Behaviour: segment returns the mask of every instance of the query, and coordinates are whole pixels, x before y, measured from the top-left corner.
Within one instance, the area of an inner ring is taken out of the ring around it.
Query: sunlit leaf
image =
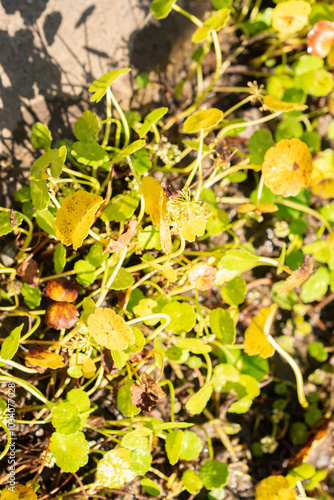
[[[109,157],[103,148],[98,143],[94,142],[83,142],[79,141],[74,143],[71,152],[72,156],[81,164],[93,167],[98,167],[109,161]]]
[[[93,82],[88,90],[93,93],[90,99],[92,101],[99,102],[103,97],[107,91],[108,87],[120,76],[127,73],[132,70],[129,68],[124,68],[120,69],[116,69],[109,72]]]
[[[151,466],[152,460],[152,456],[149,450],[144,448],[140,448],[137,446],[131,454],[131,468],[134,473],[138,475],[145,475],[148,471]]]
[[[253,268],[257,263],[260,257],[244,250],[240,250],[228,250],[222,258],[219,263],[219,267],[229,270],[229,271],[244,272]]]
[[[282,476],[270,476],[259,483],[256,488],[256,500],[295,500],[297,497],[297,495],[290,485],[288,480]]]
[[[122,351],[135,342],[135,339],[131,329],[126,323],[122,317],[117,314],[110,308],[97,307],[94,313],[89,316],[87,321],[89,334],[93,337],[98,344],[108,348],[108,349],[113,350]]]
[[[152,177],[147,176],[142,179],[142,183],[141,187],[143,196],[145,201],[145,212],[149,214],[151,218],[153,226],[159,226],[161,218],[160,195],[163,194],[163,189],[159,181]]]
[[[75,353],[70,357],[69,361],[69,365],[72,366],[78,366],[81,368],[83,377],[89,379],[94,375],[96,371],[96,367],[95,364],[91,358],[90,358],[86,355],[82,353]]]
[[[290,140],[284,139],[280,141],[266,152],[262,170],[263,171],[264,183],[274,194],[278,194],[286,197],[298,195],[301,189],[308,186],[311,178],[312,170],[312,157],[307,145],[296,137]]]
[[[214,13],[214,14],[204,21],[203,26],[198,28],[195,32],[192,37],[192,42],[196,43],[204,41],[212,30],[218,31],[222,29],[225,25],[228,19],[231,11],[227,8],[223,8]]]
[[[252,319],[250,325],[245,331],[244,350],[248,355],[252,356],[257,354],[264,358],[270,357],[274,354],[275,350],[274,348],[267,339],[264,329],[267,321],[271,319],[273,315],[276,311],[277,305],[273,303],[270,307],[266,307],[261,309],[257,315]]]
[[[329,284],[329,273],[326,267],[323,266],[318,268],[314,274],[308,278],[306,282],[301,285],[302,290],[300,297],[304,303],[309,303],[319,299],[323,297],[327,292]]]
[[[116,155],[112,158],[112,162],[114,163],[118,163],[125,158],[129,156],[135,152],[141,150],[147,142],[144,140],[137,140],[132,143],[126,147],[116,153]]]
[[[8,337],[5,338],[1,346],[0,355],[0,356],[3,360],[7,360],[12,359],[15,354],[16,353],[19,346],[19,341],[22,329],[24,325],[23,322],[21,325],[12,330]]]
[[[210,323],[210,327],[212,331],[216,336],[222,344],[229,345],[233,345],[235,341],[235,334],[236,336],[235,325],[233,319],[230,312],[226,309],[218,308],[213,309],[210,313],[209,319]]]
[[[172,9],[172,5],[177,2],[175,1],[177,0],[153,0],[152,5],[151,3],[150,9],[151,13],[158,19],[162,19],[167,17],[171,11]]]
[[[55,218],[49,210],[44,210],[40,211],[36,211],[36,221],[40,228],[48,234],[54,236],[55,236],[55,225],[54,227]]]
[[[170,266],[168,265],[163,265],[157,264],[153,262],[149,262],[149,265],[152,267],[165,277],[168,281],[175,282],[177,277],[176,271]]]
[[[174,301],[164,306],[161,312],[170,316],[171,321],[167,327],[167,329],[171,331],[175,334],[180,334],[189,332],[193,327],[196,321],[196,315],[192,306],[185,302],[180,302]]]
[[[36,210],[44,210],[48,205],[50,198],[46,181],[43,179],[39,180],[31,179],[30,182],[30,186],[31,198],[33,206]],[[32,208],[32,215],[34,212]],[[24,213],[24,208],[23,211]]]
[[[76,122],[74,125],[74,133],[76,138],[83,143],[85,142],[92,143],[96,141],[99,131],[100,126],[98,118],[96,114],[88,110],[86,110],[80,118]]]
[[[2,211],[4,212],[0,212],[0,236],[3,236],[11,232],[18,227],[19,227],[23,220],[23,218],[21,214],[17,212],[13,211]]]
[[[185,460],[189,461],[194,460],[198,457],[202,450],[203,450],[204,444],[202,440],[195,432],[189,431],[184,431],[183,434],[182,444],[181,451],[179,457],[180,460]]]
[[[81,431],[70,435],[66,435],[56,432],[54,432],[51,437],[50,446],[50,450],[53,456],[55,457],[57,466],[62,469],[65,473],[72,472],[77,472],[77,470],[88,462],[88,457],[89,445],[85,438],[85,436]]]
[[[246,288],[246,281],[239,277],[236,277],[230,281],[224,286],[222,287],[221,291],[221,295],[223,299],[227,304],[231,305],[239,305],[244,302],[247,289]]]
[[[313,169],[311,178],[310,183],[310,187],[313,194],[318,195],[325,199],[334,197],[334,151],[331,149],[326,149],[319,153],[314,160],[313,165]]]
[[[46,151],[51,148],[52,137],[51,133],[48,127],[44,124],[40,122],[32,124],[31,131],[31,143],[34,149],[42,148]]]
[[[311,5],[307,2],[303,0],[288,0],[288,1],[280,3],[274,8],[271,14],[272,16],[272,24],[274,29],[284,36],[300,31],[308,22],[308,16],[311,11]]]
[[[30,178],[37,180],[47,179],[51,176],[55,178],[59,177],[63,169],[67,151],[65,146],[62,146],[58,149],[53,149],[48,151],[35,161],[31,168],[30,173]],[[46,170],[50,167],[50,173]]]
[[[202,412],[207,405],[212,393],[213,389],[211,382],[207,382],[199,391],[190,398],[186,404],[186,408],[188,412],[194,415]]]
[[[180,430],[176,431],[173,431],[168,434],[167,435],[165,443],[165,447],[168,460],[171,465],[175,465],[177,462],[179,458],[179,456],[181,452],[183,436],[183,432]]]
[[[189,117],[188,117],[184,123],[184,131],[188,133],[195,133],[200,131],[201,129],[206,130],[215,127],[221,121],[223,117],[223,113],[221,110],[214,108],[209,108],[211,109],[201,110],[194,113]]]
[[[25,356],[25,361],[33,365],[39,366],[45,368],[49,368],[54,370],[57,369],[62,368],[65,364],[63,356],[52,352],[45,351],[43,352],[39,352]]]
[[[130,388],[133,383],[133,379],[126,381],[120,388],[117,395],[117,405],[121,413],[128,417],[129,417],[139,414],[141,410],[131,403],[131,395]]]
[[[205,487],[210,490],[216,488],[220,488],[226,484],[229,474],[228,466],[224,463],[215,460],[207,459],[200,467],[199,472],[199,476]]]
[[[263,97],[263,99],[264,109],[268,109],[272,111],[287,111],[285,112],[292,111],[301,111],[306,110],[308,106],[301,103],[298,103],[281,101],[269,95]]]
[[[138,191],[133,191],[133,192],[125,194],[121,196],[118,195],[114,197],[103,211],[101,215],[101,220],[105,221],[109,221],[122,222],[129,219],[134,213],[139,203]]]
[[[203,486],[203,484],[199,477],[194,470],[190,469],[187,469],[183,474],[181,479],[188,493],[197,495],[199,493]]]
[[[150,113],[146,116],[144,122],[141,127],[138,134],[140,138],[144,137],[148,132],[152,126],[156,123],[168,112],[168,108],[166,107],[162,107],[156,109]]]
[[[80,247],[87,236],[90,228],[94,220],[95,214],[103,200],[102,197],[83,191],[79,191],[73,195],[70,195],[65,198],[61,207],[57,212],[55,223],[56,233],[57,238],[66,246],[73,244],[74,251],[75,250]]]

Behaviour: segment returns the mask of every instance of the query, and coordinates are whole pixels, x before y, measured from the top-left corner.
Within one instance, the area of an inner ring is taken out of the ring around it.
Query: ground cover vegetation
[[[47,125],[35,123],[30,138],[37,157],[31,168],[29,184],[16,192],[14,210],[0,208],[2,256],[15,249],[11,262],[1,264],[1,340],[0,361],[3,488],[0,500],[192,498],[213,500],[243,498],[260,500],[316,498],[326,500],[333,494],[332,449],[333,373],[334,221],[334,152],[330,141],[334,139],[334,11],[332,2],[293,0],[277,2],[214,0],[202,22],[172,0],[153,0],[150,11],[160,20],[175,11],[195,24],[188,73],[182,75],[171,93],[175,109],[159,105],[146,114],[139,109],[122,109],[112,84],[131,70],[117,67],[89,85],[92,103],[105,102],[105,115],[87,109],[74,125],[73,136],[54,141]],[[135,77],[136,90],[150,87],[155,75],[142,73]],[[229,54],[222,52],[223,41],[231,39]],[[237,72],[240,85],[225,85]],[[15,465],[9,465],[14,445]]]

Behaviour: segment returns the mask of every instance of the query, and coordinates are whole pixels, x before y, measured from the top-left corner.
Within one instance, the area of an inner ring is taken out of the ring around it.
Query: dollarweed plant
[[[37,154],[30,171],[29,185],[17,191],[15,210],[0,208],[1,243],[17,248],[11,265],[1,264],[1,410],[3,478],[1,500],[117,498],[280,499],[329,499],[334,477],[329,473],[333,374],[334,222],[334,152],[329,141],[334,139],[334,9],[331,1],[287,0],[270,5],[250,1],[214,0],[203,22],[171,0],[153,0],[150,11],[158,20],[167,17],[172,10],[194,22],[192,59],[172,92],[178,111],[156,106],[149,114],[140,109],[122,110],[112,84],[131,68],[114,69],[89,85],[92,103],[105,102],[105,116],[87,109],[74,125],[74,138],[63,137],[55,143],[46,124],[34,123],[30,141]],[[223,86],[236,64],[243,65],[242,86]],[[141,91],[148,89],[155,75],[139,74],[135,80]],[[222,54],[221,42],[229,38],[238,40],[228,54]],[[215,69],[207,70],[208,55],[215,55]],[[326,134],[318,132],[321,120],[326,119]],[[15,468],[8,463],[14,446]],[[248,110],[255,110],[255,118],[247,119]]]

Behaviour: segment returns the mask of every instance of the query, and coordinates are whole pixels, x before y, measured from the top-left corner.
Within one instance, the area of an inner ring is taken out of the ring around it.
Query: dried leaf
[[[257,212],[264,213],[272,213],[278,211],[279,208],[274,204],[269,203],[265,203],[257,205],[255,205],[251,203],[245,203],[247,204],[243,204],[238,207],[238,212],[241,213]]]
[[[79,315],[77,308],[72,304],[68,302],[56,302],[49,306],[46,311],[45,316],[45,322],[49,327],[57,330],[68,329],[73,327],[77,322]]]
[[[161,206],[160,197],[165,195],[163,189],[158,180],[152,177],[147,176],[142,179],[142,183],[141,188],[145,203],[145,212],[149,214],[151,218],[153,225],[158,226],[160,225],[161,213]]]
[[[168,281],[175,282],[177,277],[176,271],[170,266],[168,265],[160,265],[153,262],[149,262],[149,265],[152,267],[165,277]]]
[[[13,486],[9,486],[2,490],[1,495],[1,500],[37,500],[37,495],[33,489],[29,487],[19,484],[15,484],[14,490],[13,491]]]
[[[323,58],[327,57],[331,51],[334,46],[334,23],[327,20],[321,20],[315,24],[309,32],[307,36],[307,50],[309,54],[316,57]]]
[[[307,280],[309,276],[313,273],[313,261],[311,255],[306,255],[303,264],[288,277],[278,290],[278,294],[279,293],[287,292],[299,286]]]
[[[256,500],[296,500],[297,496],[296,492],[292,488],[288,480],[282,476],[270,476],[260,482],[256,488]]]
[[[103,255],[107,251],[111,253],[113,252],[117,252],[121,250],[125,247],[128,246],[136,231],[137,226],[138,224],[138,220],[134,219],[129,221],[128,222],[122,234],[117,237],[117,241],[112,240],[103,251]]]
[[[125,349],[130,345],[135,344],[135,338],[130,327],[126,323],[122,317],[117,314],[110,308],[105,308],[97,307],[94,313],[89,316],[87,321],[89,333],[99,345],[106,347],[111,350],[121,351]]]
[[[146,387],[156,398],[161,399],[167,396],[165,393],[152,377],[148,376],[146,373],[142,373],[140,377]]]
[[[73,195],[70,195],[65,198],[61,207],[58,209],[55,222],[56,234],[57,238],[66,246],[73,244],[74,251],[81,246],[83,241],[87,236],[92,223],[94,222],[95,214],[103,200],[102,197],[83,191],[79,191]]]
[[[188,273],[188,278],[190,283],[197,289],[203,291],[211,289],[215,282],[216,276],[215,269],[211,266],[203,262],[196,264],[192,266]]]
[[[263,171],[264,183],[274,194],[285,196],[295,196],[299,193],[301,189],[307,187],[310,182],[312,171],[312,156],[307,145],[299,139],[295,138],[290,140],[284,139],[280,141],[266,152],[262,170]]]
[[[46,290],[48,297],[57,302],[73,302],[78,298],[80,288],[79,284],[75,278],[70,279],[64,278],[60,278],[51,280],[47,283]]]
[[[259,355],[264,358],[270,357],[274,354],[275,350],[274,348],[267,339],[265,329],[267,321],[271,319],[273,314],[275,314],[277,308],[277,304],[273,304],[269,307],[266,307],[261,309],[257,315],[251,320],[249,327],[245,330],[244,351],[245,353],[251,356],[255,355]]]
[[[39,280],[38,276],[39,274],[39,270],[37,262],[33,259],[28,257],[28,258],[24,259],[24,260],[18,268],[17,270],[17,274],[22,277],[22,282],[26,283],[32,287],[32,288],[36,288],[38,285]]]
[[[25,356],[25,360],[27,365],[34,365],[45,368],[55,369],[62,368],[65,364],[63,356],[52,352],[45,351],[43,352],[30,353],[29,355]]]

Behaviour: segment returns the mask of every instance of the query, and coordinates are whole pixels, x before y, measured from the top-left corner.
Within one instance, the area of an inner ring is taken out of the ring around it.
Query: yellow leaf
[[[188,213],[181,221],[179,230],[179,234],[184,237],[187,241],[192,242],[195,240],[196,236],[201,236],[204,234],[206,226],[206,219],[203,211],[197,214],[192,212]]]
[[[33,489],[29,487],[20,484],[16,484],[14,487],[10,486],[6,487],[1,493],[0,499],[3,500],[37,500],[37,495]]]
[[[45,351],[43,352],[38,352],[34,354],[31,354],[25,357],[25,361],[29,364],[35,365],[40,367],[54,369],[62,368],[64,365],[64,359],[62,356],[52,352]]]
[[[261,481],[256,488],[256,500],[294,500],[298,497],[296,493],[291,487],[288,480],[282,476],[278,475],[276,476],[271,476]]]
[[[122,317],[117,314],[110,308],[104,308],[98,307],[93,314],[89,316],[87,321],[89,333],[99,345],[106,347],[111,350],[121,351],[125,349],[130,345],[135,344],[135,338],[130,327],[126,323]]]
[[[184,123],[184,131],[188,133],[195,133],[201,130],[201,129],[206,130],[214,127],[221,121],[223,117],[223,113],[221,110],[214,108],[209,108],[211,109],[200,110],[194,113],[189,117],[188,117]]]
[[[295,138],[290,140],[284,139],[280,141],[273,147],[269,148],[266,152],[262,169],[264,179],[264,183],[274,194],[281,195],[286,197],[291,196],[295,196],[299,193],[301,189],[307,187],[310,182],[312,171],[312,157],[307,145],[299,139]]]
[[[264,109],[269,109],[273,111],[284,111],[289,112],[287,111],[297,110],[301,111],[306,110],[308,106],[301,103],[286,102],[282,101],[279,100],[269,95],[268,95],[263,98]]]
[[[73,244],[75,250],[82,245],[83,240],[87,237],[89,229],[94,221],[95,214],[103,200],[102,197],[83,191],[78,191],[76,194],[67,196],[64,200],[62,206],[57,212],[55,223],[56,233],[57,238],[66,246]]]
[[[273,10],[271,14],[272,18],[272,27],[284,36],[300,31],[308,22],[308,17],[311,11],[311,6],[308,2],[301,0],[290,0],[278,4]]]
[[[321,196],[323,199],[332,198],[334,197],[334,153],[332,149],[327,149],[320,152],[316,157],[313,163],[313,169],[311,178],[310,183],[310,187],[313,194]]]
[[[266,307],[260,310],[258,314],[251,320],[249,327],[245,330],[244,351],[245,353],[251,356],[255,355],[259,355],[264,358],[270,357],[274,354],[275,350],[274,348],[267,339],[265,331],[268,324],[267,321],[271,320],[276,311],[277,307],[277,304],[273,304],[269,307]]]
[[[238,208],[238,212],[241,213],[247,213],[253,211],[255,211],[263,213],[271,213],[277,211],[278,211],[278,209],[277,205],[269,203],[265,203],[257,205],[255,205],[251,203],[247,203],[240,205]]]
[[[82,353],[75,353],[70,357],[69,361],[69,365],[71,366],[75,366],[75,365],[79,366],[82,370],[83,377],[89,379],[93,376],[96,371],[96,367],[94,362],[93,362],[91,358]]]
[[[153,226],[160,226],[161,212],[161,205],[160,196],[163,196],[164,192],[162,187],[157,179],[147,176],[143,178],[141,188],[145,203],[145,212],[149,214],[151,218]]]
[[[149,265],[152,267],[165,277],[168,281],[175,282],[176,280],[177,275],[175,270],[170,266],[166,265],[160,265],[153,262],[149,262]]]

